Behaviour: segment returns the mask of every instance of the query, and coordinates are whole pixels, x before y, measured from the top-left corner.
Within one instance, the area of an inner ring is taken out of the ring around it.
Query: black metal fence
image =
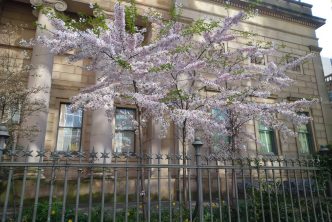
[[[205,221],[288,221],[292,222],[303,221],[331,221],[331,200],[326,193],[326,187],[330,176],[318,166],[317,160],[297,159],[280,159],[276,157],[266,158],[224,158],[216,154],[201,155],[200,144],[195,144],[195,156],[175,154],[169,154],[97,153],[93,151],[85,156],[82,152],[74,153],[47,153],[40,150],[37,154],[38,161],[32,162],[28,160],[32,154],[30,151],[9,151],[0,162],[1,175],[0,182],[0,201],[2,205],[2,222],[9,221],[59,221],[63,222],[84,221]]]

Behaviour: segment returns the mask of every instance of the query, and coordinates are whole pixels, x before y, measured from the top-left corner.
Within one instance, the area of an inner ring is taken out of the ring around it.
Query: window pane
[[[67,151],[69,148],[69,151],[78,151],[80,146],[81,129],[65,128],[59,128],[58,131],[57,146],[57,150],[60,151]]]
[[[304,133],[299,133],[298,136],[299,141],[300,145],[300,153],[309,153],[310,150],[309,145],[309,139],[308,134]]]
[[[298,127],[298,132],[309,133],[307,125],[301,125],[299,126]]]
[[[261,145],[260,145],[262,154],[263,153],[273,153],[274,139],[274,134],[273,129],[270,128],[270,127],[263,125],[265,124],[260,123],[259,126],[259,138]]]
[[[258,55],[256,56],[251,56],[250,58],[250,62],[254,64],[263,65],[265,65],[264,56],[262,55]]]
[[[332,103],[332,91],[331,89],[328,93],[329,101],[331,101]]]
[[[226,135],[221,135],[223,134],[217,132],[213,134],[212,139],[212,147],[214,151],[217,151],[226,146],[229,145],[230,141],[230,137]],[[227,120],[227,112],[219,109],[212,109],[212,115],[215,120],[220,122],[224,121],[225,123]]]
[[[261,152],[264,153],[269,153],[273,152],[273,142],[272,133],[269,131],[261,131],[259,132],[261,147]]]
[[[268,127],[262,124],[259,124],[259,130],[267,131],[271,131],[272,130]]]
[[[118,108],[116,110],[115,121],[117,131],[118,130],[134,130],[134,127],[133,120],[135,120],[135,110],[132,109]]]
[[[212,109],[212,115],[214,119],[220,121],[225,121],[227,117],[227,116],[226,112],[219,109]]]
[[[81,127],[82,123],[82,110],[77,110],[76,112],[72,112],[69,104],[61,104],[60,111],[60,115],[59,126],[64,127]]]
[[[134,143],[135,133],[132,131],[121,131],[115,133],[115,148],[116,152],[134,152]]]
[[[310,128],[309,124],[302,124],[304,125],[300,125],[297,127],[299,146],[299,153],[305,154],[309,154],[311,150],[311,145],[312,145],[310,140],[311,138]],[[298,114],[306,116],[310,115],[309,114],[305,112],[301,112],[303,113],[298,113]]]

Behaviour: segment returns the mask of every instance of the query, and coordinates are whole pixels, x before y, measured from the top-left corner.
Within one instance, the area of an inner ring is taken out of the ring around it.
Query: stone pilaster
[[[316,151],[318,149],[320,145],[326,145],[327,143],[332,141],[332,118],[330,114],[331,107],[332,107],[329,101],[327,89],[325,85],[324,74],[322,63],[320,55],[322,48],[316,46],[310,45],[309,48],[311,52],[317,53],[317,57],[316,55],[312,60],[313,60],[313,64],[315,76],[317,83],[317,88],[321,102],[321,106],[324,122],[324,126],[321,126],[325,129],[323,130],[319,130],[321,131],[319,135],[315,135],[316,143],[318,147],[316,147]],[[317,128],[317,124],[316,125],[314,121],[314,127]]]
[[[104,109],[99,109],[101,110],[97,110],[93,111],[92,116],[92,121],[90,137],[90,151],[92,151],[93,147],[95,152],[98,152],[98,155],[99,159],[95,162],[103,162],[103,158],[100,158],[101,154],[102,153],[111,153],[112,151],[112,136],[113,138],[112,124],[108,119],[107,117]],[[111,158],[106,160],[109,162]]]
[[[26,146],[36,154],[36,151],[44,149],[45,138],[49,106],[50,94],[52,77],[53,61],[54,55],[50,53],[48,49],[43,46],[39,45],[35,45],[33,48],[31,60],[32,69],[30,72],[28,82],[28,88],[42,87],[44,89],[35,94],[33,99],[36,100],[41,101],[44,105],[43,109],[34,113],[27,120],[24,127],[37,127],[38,133],[32,138],[26,139],[22,139],[20,142],[21,145]],[[36,29],[36,36],[50,36],[50,32],[53,28],[47,16],[41,12],[38,12],[38,18],[37,23],[41,26]],[[45,6],[56,10],[63,11],[67,9],[67,5],[64,1],[46,0],[30,0],[31,4],[35,6]],[[31,161],[35,161],[39,159],[31,159]]]
[[[92,115],[91,129],[90,136],[90,144],[89,151],[91,152],[94,147],[94,151],[98,153],[96,162],[103,162],[103,159],[99,157],[101,157],[101,153],[113,153],[112,146],[113,131],[112,127],[113,123],[110,121],[106,115],[106,110],[104,109],[93,110]],[[99,77],[100,79],[100,73],[96,73],[96,82],[97,84]],[[111,158],[107,159],[106,158],[106,162],[111,162]]]

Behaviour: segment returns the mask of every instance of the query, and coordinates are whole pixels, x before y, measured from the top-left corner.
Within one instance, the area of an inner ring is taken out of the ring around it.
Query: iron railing
[[[38,161],[30,162],[31,151],[8,151],[0,163],[1,174],[0,185],[0,199],[2,206],[2,222],[9,221],[59,221],[63,222],[80,221],[181,221],[288,221],[292,222],[303,221],[331,221],[331,201],[326,192],[327,179],[329,175],[319,167],[317,160],[297,159],[282,159],[277,157],[259,158],[225,158],[215,153],[201,154],[201,144],[196,143],[193,155],[166,154],[100,153],[93,151],[86,156],[82,153],[58,152],[49,153],[42,151],[37,152]]]

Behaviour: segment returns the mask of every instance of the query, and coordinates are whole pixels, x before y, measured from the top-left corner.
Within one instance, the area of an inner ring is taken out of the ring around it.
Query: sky
[[[303,2],[313,5],[312,11],[314,16],[316,16],[327,19],[325,25],[316,30],[316,34],[319,39],[319,46],[323,48],[322,53],[321,51],[321,56],[324,57],[332,58],[332,0],[300,0]]]

